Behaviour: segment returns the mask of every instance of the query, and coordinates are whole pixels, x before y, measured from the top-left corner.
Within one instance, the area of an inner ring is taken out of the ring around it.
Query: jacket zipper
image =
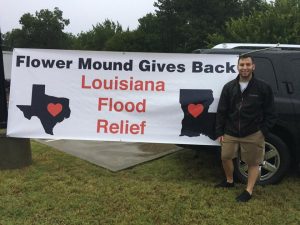
[[[242,96],[239,108],[239,136],[241,136],[241,132],[240,134],[241,128],[241,121],[240,117],[241,111],[243,100],[243,96]]]

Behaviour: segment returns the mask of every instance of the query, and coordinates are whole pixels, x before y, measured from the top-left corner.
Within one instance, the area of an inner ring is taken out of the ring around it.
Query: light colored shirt
[[[247,87],[249,82],[239,82],[241,91],[243,94],[244,91]]]

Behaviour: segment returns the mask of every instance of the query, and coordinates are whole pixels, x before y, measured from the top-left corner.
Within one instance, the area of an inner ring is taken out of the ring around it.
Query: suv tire
[[[289,167],[291,159],[290,154],[286,145],[279,137],[273,134],[268,134],[270,135],[266,138],[265,145],[265,155],[264,160],[260,168],[260,172],[259,179],[256,184],[264,185],[271,184],[275,184],[281,181]],[[247,183],[247,179],[248,175],[247,171],[248,169],[247,165],[241,160],[239,155],[234,161],[235,171],[234,170],[235,177],[243,183]]]

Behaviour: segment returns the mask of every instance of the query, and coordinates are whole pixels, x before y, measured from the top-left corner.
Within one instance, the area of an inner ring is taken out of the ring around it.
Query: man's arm
[[[273,92],[270,86],[268,84],[267,87],[264,100],[263,109],[263,121],[260,128],[265,137],[267,136],[271,128],[275,125],[277,118],[276,111],[275,113],[274,97]]]
[[[221,141],[224,134],[225,125],[226,121],[226,116],[228,109],[228,95],[226,87],[224,86],[222,91],[218,105],[216,119],[216,137],[218,137],[219,141]]]

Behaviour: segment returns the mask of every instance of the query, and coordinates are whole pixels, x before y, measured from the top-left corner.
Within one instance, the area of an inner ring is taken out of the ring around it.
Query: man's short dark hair
[[[254,58],[249,54],[241,54],[240,56],[239,54],[238,62],[238,64],[241,59],[251,58],[253,64],[254,62]]]

